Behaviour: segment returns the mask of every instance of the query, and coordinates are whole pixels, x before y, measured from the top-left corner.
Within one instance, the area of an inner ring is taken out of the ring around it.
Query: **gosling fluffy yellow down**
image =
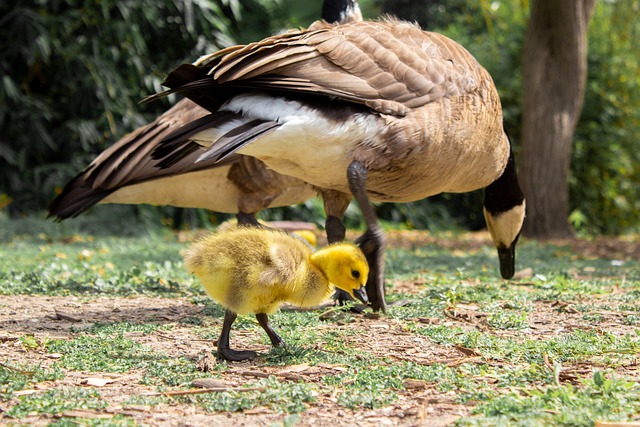
[[[267,228],[237,227],[213,234],[194,244],[184,254],[186,268],[198,277],[209,295],[227,309],[217,347],[219,357],[228,360],[243,360],[255,357],[256,353],[252,351],[233,351],[229,346],[230,329],[238,314],[254,314],[274,346],[282,346],[284,342],[271,327],[267,315],[275,311],[286,302],[302,307],[317,305],[331,294],[333,286],[340,288],[361,301],[367,303],[365,288],[370,268],[362,251],[355,245],[348,243],[333,244],[313,252],[305,242],[284,232]]]

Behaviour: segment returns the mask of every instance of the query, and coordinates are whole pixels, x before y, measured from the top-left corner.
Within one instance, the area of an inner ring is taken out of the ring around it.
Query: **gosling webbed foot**
[[[229,348],[224,348],[218,347],[217,352],[218,350],[218,358],[229,361],[242,361],[249,360],[253,359],[257,357],[258,353],[254,351],[244,350],[239,351],[237,350],[233,350]]]
[[[230,361],[240,361],[252,359],[257,357],[257,352],[247,350],[245,351],[238,351],[230,349],[229,343],[231,326],[237,317],[236,313],[228,309],[225,312],[221,333],[217,344],[218,358]]]

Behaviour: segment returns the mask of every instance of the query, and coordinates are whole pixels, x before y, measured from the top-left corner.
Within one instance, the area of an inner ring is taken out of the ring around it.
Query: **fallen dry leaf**
[[[84,385],[92,386],[97,387],[102,387],[109,384],[116,382],[117,381],[113,379],[109,379],[93,377],[91,378],[87,378],[81,381],[80,383]]]
[[[304,364],[291,365],[287,367],[284,369],[280,370],[280,373],[291,372],[301,372],[305,371],[309,369],[309,364],[307,363],[302,363]]]
[[[408,389],[415,389],[415,390],[428,388],[429,384],[428,382],[423,380],[409,379],[405,379],[403,382],[403,386]]]
[[[477,350],[464,347],[459,345],[455,345],[454,347],[460,352],[465,355],[469,356],[478,357],[483,355],[477,351]]]
[[[200,357],[196,365],[196,369],[203,372],[210,372],[214,370],[218,363],[216,357],[209,352],[200,355]]]
[[[92,410],[75,409],[77,410],[72,410],[66,411],[61,414],[62,417],[75,418],[98,418],[103,419],[112,418],[113,416],[112,414],[108,414],[102,413]]]
[[[34,394],[38,392],[38,390],[30,389],[26,390],[20,390],[13,392],[13,395],[16,396],[22,396]]]
[[[524,269],[519,271],[514,274],[513,279],[516,280],[521,279],[525,279],[533,277],[533,269],[531,268],[526,268]]]
[[[600,421],[596,421],[594,427],[640,427],[640,422],[624,422],[620,421],[612,422]]]

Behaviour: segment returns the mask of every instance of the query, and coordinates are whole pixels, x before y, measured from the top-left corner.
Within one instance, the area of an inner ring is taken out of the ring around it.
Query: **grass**
[[[475,413],[483,416],[460,421],[460,426],[514,426],[514,418],[520,419],[519,425],[548,425],[574,427],[592,427],[594,419],[607,419],[613,421],[623,421],[637,417],[637,413],[640,403],[640,392],[637,382],[616,378],[606,379],[601,372],[596,371],[592,378],[585,380],[577,387],[566,385],[544,389],[522,390],[517,393],[507,393],[477,407]]]
[[[186,332],[192,341],[216,339],[224,310],[206,297],[198,283],[183,270],[179,251],[186,246],[175,234],[159,230],[126,236],[71,234],[38,223],[35,234],[5,232],[0,257],[0,295],[34,295],[64,297],[87,302],[99,297],[183,298],[202,309],[175,321],[105,321],[72,325],[64,336],[23,329],[13,347],[20,350],[0,359],[0,422],[16,422],[80,409],[102,413],[114,404],[114,394],[106,388],[70,385],[68,379],[72,376],[130,375],[136,380],[128,386],[143,390],[119,397],[119,405],[169,408],[192,407],[206,413],[265,411],[283,415],[281,425],[295,425],[319,407],[355,416],[371,411],[416,407],[443,399],[463,409],[457,426],[592,426],[596,420],[629,421],[640,419],[640,392],[634,368],[640,349],[640,262],[585,257],[567,247],[523,241],[518,252],[519,268],[531,267],[531,276],[509,282],[498,279],[494,250],[487,246],[450,250],[432,243],[411,248],[390,248],[387,259],[389,302],[407,301],[406,305],[394,306],[380,319],[367,319],[355,314],[336,312],[322,320],[317,311],[281,311],[271,316],[272,324],[287,343],[287,347],[266,352],[256,363],[243,367],[261,373],[264,377],[239,377],[237,364],[217,363],[206,373],[197,368],[198,357],[188,351],[169,353],[148,343]],[[116,411],[106,418],[67,417],[54,419],[49,425],[133,426],[145,424],[128,413]],[[176,396],[152,395],[148,392],[187,391],[201,377],[234,383],[225,392]],[[244,336],[248,345],[269,345],[253,317],[240,317],[234,326],[234,336]],[[300,370],[294,376],[281,374],[294,367]]]
[[[41,394],[34,394],[21,397],[18,403],[10,408],[5,415],[11,418],[22,418],[34,413],[43,414],[58,414],[75,409],[96,410],[104,409],[107,404],[101,397],[99,392],[94,389],[87,389],[80,387],[68,388],[50,389]]]
[[[14,397],[14,393],[18,391],[23,390],[35,384],[46,381],[54,381],[63,378],[64,374],[59,366],[55,366],[51,369],[45,369],[38,365],[18,365],[10,363],[3,363],[0,367],[0,398],[3,400],[8,400]]]

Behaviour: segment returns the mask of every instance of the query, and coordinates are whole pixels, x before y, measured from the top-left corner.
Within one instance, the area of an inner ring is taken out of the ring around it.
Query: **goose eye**
[[[356,270],[352,270],[351,273],[352,277],[358,279],[360,276],[360,272]]]

